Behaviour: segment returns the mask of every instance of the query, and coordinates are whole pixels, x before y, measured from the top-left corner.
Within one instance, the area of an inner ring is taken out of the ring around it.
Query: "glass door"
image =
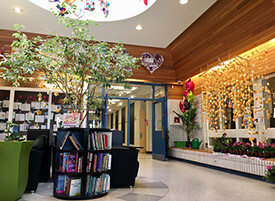
[[[166,161],[166,136],[167,124],[165,120],[166,107],[165,102],[165,97],[157,99],[154,103],[153,101],[152,114],[153,114],[152,119],[152,127],[153,141],[152,139],[153,144],[152,148],[153,158],[159,160]]]

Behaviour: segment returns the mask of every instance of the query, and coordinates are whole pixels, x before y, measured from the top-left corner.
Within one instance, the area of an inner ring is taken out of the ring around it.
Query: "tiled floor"
[[[134,188],[130,188],[112,189],[110,193],[106,196],[95,200],[98,201],[150,201],[155,201],[159,200],[164,201],[247,201],[271,201],[275,200],[275,184],[271,184],[236,175],[223,172],[190,164],[173,160],[166,162],[157,161],[151,159],[151,155],[141,154],[139,158],[140,164],[139,173]],[[40,184],[36,194],[24,194],[20,201],[48,201],[59,200],[52,197],[52,183]]]

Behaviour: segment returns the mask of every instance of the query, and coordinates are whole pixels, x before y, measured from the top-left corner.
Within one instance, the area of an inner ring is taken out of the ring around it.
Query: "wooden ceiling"
[[[230,56],[237,55],[254,47],[275,37],[275,0],[219,0],[201,16],[185,31],[167,47],[171,52],[175,66],[176,74],[178,80],[184,80],[201,72],[202,71],[207,69],[207,65],[210,65],[218,61],[218,57],[222,60],[226,59]]]

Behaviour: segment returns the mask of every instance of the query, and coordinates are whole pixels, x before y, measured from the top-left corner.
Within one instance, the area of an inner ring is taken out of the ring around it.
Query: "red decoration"
[[[148,0],[144,0],[144,3],[147,7],[148,3]]]
[[[188,102],[187,96],[190,92],[190,90],[193,94],[195,86],[194,82],[190,79],[186,82],[186,90],[187,91],[183,92],[185,99],[184,97],[184,102],[182,101],[180,101],[179,105],[180,109],[183,113],[190,108],[191,104],[191,103]],[[192,96],[194,95],[192,94],[191,94]]]

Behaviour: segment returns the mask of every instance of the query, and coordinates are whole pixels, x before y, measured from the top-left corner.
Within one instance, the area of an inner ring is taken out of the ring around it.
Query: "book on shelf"
[[[78,172],[82,172],[83,158],[84,157],[80,157],[78,161],[78,167],[77,165],[78,169],[77,168]]]
[[[88,143],[88,147],[90,143],[90,148],[94,150],[106,150],[111,149],[112,136],[112,132],[94,132],[92,133],[91,133],[89,138],[90,142]]]
[[[64,185],[65,175],[58,175],[57,181],[56,184],[56,193],[61,194],[65,193],[64,192]]]
[[[80,195],[81,191],[81,180],[80,178],[78,179],[69,179],[68,186],[68,194],[66,195],[71,196],[76,196]]]
[[[69,133],[71,132],[69,130],[65,135],[63,139],[62,140],[61,145],[59,147],[60,151],[61,150],[63,149],[65,144],[66,144],[67,139],[69,138],[72,144],[76,149],[76,150],[81,151],[83,150],[83,148],[73,133]]]
[[[77,139],[74,134],[71,134],[71,136],[69,138],[74,146],[77,150],[83,150],[82,146],[81,145]]]
[[[104,193],[109,192],[110,188],[110,175],[108,174],[102,174],[102,175],[98,177],[89,176],[87,177],[86,186],[87,184],[86,191],[86,195],[90,196],[95,195],[102,193]]]
[[[62,150],[66,142],[68,137],[69,137],[70,131],[68,131],[65,135],[63,139],[62,140],[61,145],[59,147],[60,150]]]
[[[91,170],[93,158],[93,153],[88,153],[87,163],[87,167],[85,168],[87,168],[87,172],[90,172]]]
[[[63,152],[65,153],[60,153],[59,158],[59,165],[58,170],[64,172],[81,172],[79,168],[78,168],[81,162],[82,158],[81,156],[79,159],[78,154],[79,153],[75,153]]]
[[[97,163],[96,170],[97,172],[101,172],[102,171],[102,167],[103,153],[98,153],[100,154],[96,154],[98,155],[97,159]]]
[[[81,191],[81,178],[69,177],[71,176],[63,175],[58,175],[57,180],[56,193],[61,194],[63,194],[69,196],[76,196],[80,195]]]

